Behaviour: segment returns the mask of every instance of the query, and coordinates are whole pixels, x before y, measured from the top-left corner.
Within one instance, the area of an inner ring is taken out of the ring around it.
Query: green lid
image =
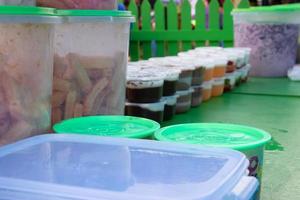
[[[75,118],[63,121],[53,126],[53,130],[57,133],[69,133],[104,136],[120,137],[131,138],[145,138],[152,135],[156,131],[160,128],[160,125],[156,122],[147,119],[135,117],[125,116],[93,116],[89,117],[85,117]]]
[[[229,124],[207,123],[195,123],[193,124],[184,124],[171,126],[161,129],[155,133],[155,137],[157,140],[179,142],[193,144],[198,144],[211,146],[218,147],[222,147],[231,148],[237,150],[245,150],[255,148],[263,145],[271,139],[271,135],[262,130],[250,127],[238,125]]]
[[[250,12],[253,12],[258,13],[256,12],[267,13],[278,13],[291,12],[295,12],[300,11],[300,4],[287,4],[289,5],[285,5],[267,6],[261,6],[246,8],[239,9],[235,9],[234,8],[233,13]]]
[[[57,10],[57,15],[62,16],[77,16],[75,17],[82,16],[90,16],[113,17],[132,17],[131,13],[130,11],[126,11],[108,10]]]
[[[0,6],[0,15],[44,15],[48,16],[55,15],[55,9],[51,8],[38,7],[30,6]]]

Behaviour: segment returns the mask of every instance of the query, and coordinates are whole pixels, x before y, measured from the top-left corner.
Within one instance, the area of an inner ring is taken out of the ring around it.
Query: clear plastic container
[[[295,65],[297,50],[297,44],[299,32],[299,20],[299,16],[292,5],[289,9],[281,9],[274,6],[268,7],[245,9],[238,9],[233,12],[235,27],[235,46],[240,47],[248,47],[252,49],[250,60],[250,64],[252,65],[251,76],[272,77],[283,77],[287,75],[287,70]]]
[[[241,74],[241,82],[243,83],[247,82],[249,76],[250,68],[251,70],[251,65],[249,64],[244,67],[240,69],[239,70]]]
[[[87,10],[91,9],[102,10],[113,10],[117,9],[117,5],[118,1],[116,0],[36,0],[38,6],[49,7],[63,9],[83,9]],[[12,0],[8,0],[6,1],[10,1]]]
[[[0,149],[0,195],[2,199],[11,200],[21,199],[26,200],[59,200],[98,200],[102,199],[111,200],[171,200],[195,199],[220,200],[249,200],[258,186],[257,179],[247,176],[245,172],[249,163],[245,156],[239,152],[228,149],[202,147],[193,145],[169,143],[146,140],[138,140],[103,137],[97,140],[95,136],[65,135],[51,134],[32,138]]]
[[[211,81],[213,79],[214,75],[214,71],[215,65],[213,61],[214,60],[210,60],[208,59],[204,62],[206,62],[205,67],[204,78],[204,82]]]
[[[177,114],[184,113],[190,110],[192,101],[192,97],[193,89],[188,89],[190,90],[180,91],[179,91],[176,93],[178,96],[176,107],[176,112]]]
[[[225,57],[214,57],[214,63],[215,67],[214,68],[214,72],[213,77],[215,78],[219,78],[224,77],[227,69],[227,65],[228,61]]]
[[[51,100],[52,84],[53,62],[53,49],[54,23],[60,23],[60,18],[53,16],[55,10],[45,8],[13,6],[0,6],[0,49],[1,53],[0,78],[0,146],[9,143],[34,135],[43,133],[49,131],[51,127]]]
[[[225,79],[224,92],[228,92],[234,89],[235,88],[236,78],[235,74],[233,73],[228,73],[225,75]]]
[[[202,85],[203,91],[203,101],[207,101],[211,99],[212,95],[212,93],[213,81],[207,81],[206,83],[205,81]]]
[[[164,101],[158,101],[160,102],[148,103],[133,103],[127,102],[125,108],[125,115],[132,116],[141,117],[153,120],[159,123],[162,123],[164,119],[164,111],[166,102]]]
[[[111,11],[73,10],[62,10],[57,13],[64,18],[64,23],[56,27],[55,48],[54,73],[53,102],[53,124],[62,120],[74,117],[105,114],[110,114],[119,115],[124,113],[127,57],[129,38],[129,27],[133,19],[128,12]]]
[[[202,103],[203,95],[203,90],[202,85],[198,86],[194,86],[192,87],[193,91],[192,96],[192,107],[197,107]]]
[[[0,5],[16,6],[35,6],[36,4],[36,0],[0,0]]]
[[[172,96],[168,96],[161,98],[163,99],[161,100],[166,102],[164,110],[164,121],[166,121],[171,120],[176,113],[176,108],[178,95],[174,95]]]
[[[224,91],[225,82],[225,78],[216,78],[218,79],[214,79],[212,89],[212,96],[215,97],[223,95]]]

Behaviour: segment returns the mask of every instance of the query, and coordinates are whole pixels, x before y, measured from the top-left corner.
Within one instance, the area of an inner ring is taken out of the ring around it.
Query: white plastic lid
[[[131,74],[129,70],[129,72],[127,75],[127,82],[126,87],[129,88],[148,88],[159,87],[163,86],[164,80],[164,76],[160,74],[154,74],[153,72],[149,72],[133,71]]]
[[[152,103],[134,103],[126,102],[126,106],[137,106],[141,108],[149,110],[154,112],[163,111],[164,109],[164,107],[166,103],[166,101],[162,100],[163,101]]]
[[[178,95],[174,95],[172,96],[166,96],[162,97],[162,101],[165,101],[167,105],[171,105],[171,106],[176,104],[177,102]]]
[[[195,89],[191,88],[187,90],[178,91],[177,90],[176,95],[181,96],[183,96],[191,94],[195,91],[193,90]]]
[[[217,78],[213,80],[213,85],[224,85],[225,83],[225,78],[224,77],[222,78]]]
[[[203,82],[202,87],[204,89],[212,89],[213,83],[215,81],[211,80],[213,81],[209,81]]]

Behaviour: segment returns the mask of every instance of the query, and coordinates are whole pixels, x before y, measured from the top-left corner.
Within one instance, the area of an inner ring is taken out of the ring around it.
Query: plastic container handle
[[[257,179],[254,177],[244,176],[241,180],[236,186],[233,190],[231,194],[233,196],[235,200],[247,200],[252,199],[253,196],[258,189],[259,184]]]

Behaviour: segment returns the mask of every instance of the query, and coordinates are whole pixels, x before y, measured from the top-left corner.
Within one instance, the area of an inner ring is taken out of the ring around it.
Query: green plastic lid
[[[0,6],[0,15],[36,15],[51,16],[56,15],[55,10],[56,9],[50,8],[41,7],[27,6]]]
[[[159,130],[155,133],[155,137],[157,140],[179,142],[193,144],[198,144],[211,146],[218,147],[222,147],[231,148],[237,150],[246,150],[255,148],[259,146],[265,145],[271,138],[270,134],[262,130],[250,127],[238,125],[229,124],[207,123],[195,123],[191,124],[185,124],[170,126]]]
[[[63,121],[53,126],[53,130],[57,133],[85,134],[88,135],[109,136],[113,137],[136,138],[145,138],[152,135],[156,131],[161,127],[157,122],[147,119],[135,117],[125,116],[93,116],[89,117],[85,117],[75,118]]]
[[[131,13],[130,11],[126,11],[108,10],[57,10],[57,15],[62,16],[67,16],[72,17],[72,16],[76,17],[81,16],[90,16],[113,17],[132,17]]]
[[[300,4],[286,4],[288,5],[284,5],[268,6],[260,6],[247,8],[235,9],[234,8],[233,13],[249,12],[253,12],[255,13],[259,12],[264,13],[276,13],[293,12],[300,12]]]

